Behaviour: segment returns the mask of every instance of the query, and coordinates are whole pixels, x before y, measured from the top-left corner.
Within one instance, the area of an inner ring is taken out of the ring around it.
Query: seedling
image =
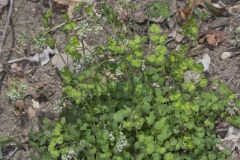
[[[13,83],[12,81],[9,89],[7,93],[8,98],[9,97],[11,101],[15,101],[19,99],[23,99],[25,95],[25,92],[28,88],[28,84],[24,83],[20,81],[14,80]]]

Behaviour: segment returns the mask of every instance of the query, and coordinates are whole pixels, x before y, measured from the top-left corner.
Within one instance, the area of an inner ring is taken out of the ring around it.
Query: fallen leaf
[[[204,71],[208,71],[211,61],[210,56],[208,54],[204,54],[203,58],[198,60],[197,62],[200,63],[202,63],[204,68]]]
[[[194,8],[200,6],[204,7],[206,5],[204,4],[206,0],[193,0],[191,1],[190,1],[187,7],[183,8],[179,8],[178,10],[178,14],[181,20],[184,21],[186,20],[192,15],[193,11]]]
[[[36,54],[33,56],[29,58],[28,58],[30,62],[39,62],[40,61],[38,52],[37,54]]]
[[[118,79],[114,74],[109,71],[106,70],[105,73],[104,73],[107,78],[113,80],[113,81],[117,81]]]
[[[63,67],[67,65],[68,66],[72,65],[73,63],[73,61],[69,55],[65,54],[56,54],[53,58],[52,56],[52,60],[51,60],[53,65],[59,70],[63,69]]]
[[[195,81],[193,82],[198,83],[200,79],[201,75],[201,74],[190,70],[188,72],[187,70],[184,74],[184,81],[186,82]]]
[[[171,38],[175,39],[175,41],[179,43],[180,42],[183,40],[184,36],[182,34],[178,33],[178,31],[177,30],[173,30],[169,35],[168,37],[173,37]]]
[[[11,64],[10,68],[11,66],[11,70],[16,71],[14,72],[19,72],[23,69],[22,68],[19,64],[15,63]]]
[[[199,42],[202,43],[206,40],[208,43],[208,44],[216,46],[225,39],[224,38],[225,35],[223,31],[220,31],[210,30],[205,32],[203,33],[202,33],[200,37],[203,37],[199,39]]]
[[[238,12],[240,8],[240,4],[239,3],[235,5],[227,8],[229,14],[233,14]]]
[[[178,9],[178,13],[182,21],[183,20],[184,21],[185,20],[191,16],[192,14],[192,8],[185,8],[181,9]]]
[[[49,47],[48,47],[45,49],[44,50],[39,56],[39,60],[42,67],[43,66],[47,64],[50,60],[50,59],[49,55],[53,55],[55,53],[54,50]]]
[[[221,150],[226,149],[227,149],[231,151],[233,151],[236,147],[239,148],[240,148],[240,130],[232,126],[230,126],[227,134],[225,138],[223,139],[221,139],[221,143],[216,146]]]
[[[223,41],[224,37],[224,32],[220,31],[216,31],[210,34],[206,34],[207,41],[210,45],[214,45],[217,46],[219,42]]]

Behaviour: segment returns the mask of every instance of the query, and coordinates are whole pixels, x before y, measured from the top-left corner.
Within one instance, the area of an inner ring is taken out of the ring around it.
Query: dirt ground
[[[61,110],[61,80],[55,67],[50,62],[46,65],[42,66],[38,64],[21,62],[17,66],[9,65],[3,81],[0,97],[0,135],[6,135],[14,138],[24,146],[15,151],[16,145],[10,145],[3,149],[4,160],[26,160],[30,159],[31,150],[28,145],[28,131],[32,129],[37,130],[39,122],[42,116],[47,116],[53,120],[57,118],[59,113]],[[202,32],[212,27],[216,30],[219,30],[224,33],[224,39],[215,46],[204,44],[197,46],[198,47],[188,54],[197,60],[202,58],[204,54],[208,54],[211,59],[210,69],[207,71],[211,78],[217,78],[228,85],[234,91],[240,95],[240,28],[240,8],[238,5],[231,15],[218,17],[208,22],[203,22],[201,25]],[[45,30],[42,26],[42,15],[48,6],[44,6],[42,2],[32,2],[25,0],[14,0],[13,20],[15,33],[15,37],[10,34],[9,35],[3,50],[4,58],[0,59],[0,64],[6,62],[10,52],[12,52],[10,59],[13,59],[23,57],[25,54],[30,55],[43,52],[43,48],[38,48],[34,47],[30,37],[33,37]],[[28,84],[30,94],[24,98],[24,105],[17,106],[10,103],[7,93],[13,80],[18,80]],[[224,1],[228,8],[235,6],[237,6],[236,1],[232,0],[233,1]],[[6,15],[3,15],[0,24],[0,30],[3,30]],[[225,52],[231,52],[231,56],[222,60],[221,55]],[[14,37],[16,40],[16,47],[11,50],[12,40]],[[32,100],[39,102],[39,107],[34,106]],[[24,35],[28,41],[24,42],[20,41]],[[58,46],[61,53],[62,47]]]
[[[3,153],[4,159],[19,160],[26,160],[31,159],[30,156],[31,151],[28,146],[28,131],[32,129],[38,128],[38,124],[40,120],[35,117],[40,117],[47,116],[52,119],[55,119],[61,109],[60,105],[61,95],[61,81],[55,67],[50,64],[50,63],[44,66],[21,62],[16,66],[7,66],[8,73],[5,75],[0,96],[0,135],[6,135],[14,138],[23,145],[21,149],[20,147],[15,153],[16,146],[11,145],[3,149]],[[24,53],[29,52],[28,54],[32,55],[36,53],[41,53],[43,49],[42,48],[38,49],[34,48],[31,41],[25,42],[18,41],[24,36],[30,39],[32,37],[43,31],[42,22],[42,14],[46,9],[41,2],[35,3],[24,0],[14,1],[14,8],[13,17],[16,17],[14,23],[15,36],[17,42],[10,59],[20,58],[24,56]],[[13,80],[21,81],[28,84],[31,94],[26,98],[24,98],[24,106],[20,106],[20,109],[10,103],[7,93]],[[7,49],[11,48],[12,36],[10,33],[6,43],[4,46],[4,59],[0,59],[0,63],[6,61],[9,53]],[[34,97],[39,104],[39,108],[34,108],[31,101]],[[4,14],[3,17],[3,21],[0,22],[0,28],[3,29],[4,21]]]

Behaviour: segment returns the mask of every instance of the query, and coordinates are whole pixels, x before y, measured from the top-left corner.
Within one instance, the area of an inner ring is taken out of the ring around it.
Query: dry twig
[[[10,21],[13,9],[13,0],[10,0],[9,9],[6,21],[4,28],[3,34],[2,37],[0,44],[0,56],[2,59],[2,50],[5,39],[6,34]]]
[[[10,160],[11,157],[17,152],[18,148],[16,145],[16,148],[13,150],[15,151],[13,151],[7,156],[6,160]]]
[[[64,22],[62,23],[61,23],[51,28],[44,32],[45,34],[55,31],[60,28],[67,24],[69,22]],[[79,21],[87,17],[78,17],[71,20],[75,22],[78,21]]]

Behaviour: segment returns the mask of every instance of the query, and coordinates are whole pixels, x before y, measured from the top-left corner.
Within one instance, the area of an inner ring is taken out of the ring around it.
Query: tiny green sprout
[[[147,59],[148,62],[153,63],[154,63],[156,59],[156,55],[152,54],[153,55],[148,55],[146,59]]]
[[[132,59],[131,62],[132,66],[137,67],[135,68],[139,68],[141,66],[142,62],[140,59]]]
[[[48,10],[44,13],[42,22],[44,27],[46,27],[46,28],[51,26],[51,19],[54,15],[52,9],[48,8],[50,9],[46,9]]]
[[[28,84],[24,83],[20,81],[13,81],[11,84],[11,85],[7,93],[7,95],[10,99],[11,101],[15,101],[19,99],[23,99],[25,95],[25,92],[28,88]]]
[[[150,26],[149,29],[149,33],[155,34],[159,34],[161,31],[161,29],[159,25],[155,24],[154,24]]]
[[[170,17],[170,13],[169,4],[166,2],[162,1],[158,2],[159,1],[153,1],[153,2],[149,4],[146,10],[147,15],[148,15],[153,18],[160,18],[158,17],[168,18]]]
[[[186,35],[189,39],[196,40],[197,36],[198,36],[199,30],[197,22],[197,19],[194,17],[191,18],[185,22],[181,28],[184,35]]]

